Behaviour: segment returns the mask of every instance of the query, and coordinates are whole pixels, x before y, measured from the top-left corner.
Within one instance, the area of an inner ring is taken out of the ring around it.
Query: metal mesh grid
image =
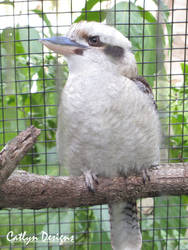
[[[188,114],[187,95],[188,76],[187,45],[188,2],[184,0],[160,1],[155,0],[129,1],[118,1],[86,0],[58,1],[8,0],[0,3],[0,123],[0,149],[19,132],[32,124],[42,130],[40,137],[32,151],[28,154],[20,164],[19,168],[39,174],[59,175],[59,169],[56,155],[55,140],[56,116],[59,90],[65,82],[69,71],[64,61],[55,54],[43,48],[37,40],[43,37],[65,33],[72,22],[80,20],[97,20],[114,26],[118,29],[132,41],[133,49],[138,63],[139,73],[144,76],[152,86],[159,108],[162,122],[167,139],[165,144],[162,148],[162,162],[169,162],[188,161],[188,145],[187,141],[188,135],[187,119]],[[20,249],[24,248],[41,249],[110,249],[110,230],[107,206],[97,206],[92,208],[64,209],[44,209],[37,211],[28,210],[6,209],[0,211],[0,247],[4,249]],[[143,235],[143,249],[188,249],[188,218],[187,214],[188,198],[184,196],[180,197],[167,197],[139,200],[139,211],[141,227]],[[76,240],[71,246],[61,245],[54,241],[47,241],[43,242],[34,240],[27,244],[24,240],[12,242],[7,240],[7,233],[13,230],[14,236],[26,232],[26,236],[37,237],[41,238],[42,231],[49,235],[74,236]]]

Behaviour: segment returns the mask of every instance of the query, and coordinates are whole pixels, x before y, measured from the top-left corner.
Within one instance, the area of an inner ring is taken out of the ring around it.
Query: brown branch
[[[29,127],[29,128],[22,132],[12,140],[8,143],[6,145],[2,150],[0,153],[0,186],[3,184],[12,173],[15,169],[17,165],[28,151],[31,149],[40,133],[40,130],[36,128],[33,126]]]
[[[0,207],[3,208],[9,207],[10,208],[27,208],[38,209],[43,208],[72,207],[76,207],[90,205],[96,205],[119,201],[125,199],[151,197],[165,195],[175,195],[188,194],[188,163],[175,163],[171,164],[164,164],[155,169],[150,172],[151,179],[144,184],[142,176],[131,176],[126,179],[122,177],[111,179],[99,177],[99,184],[95,186],[96,190],[96,193],[89,192],[85,184],[83,176],[79,177],[64,177],[42,176],[28,173],[24,171],[17,171],[12,175],[9,178],[2,186],[0,196]]]
[[[126,179],[122,177],[111,179],[99,177],[99,184],[95,186],[96,190],[94,193],[88,191],[87,187],[85,186],[84,177],[64,177],[42,176],[28,173],[24,171],[16,171],[11,175],[19,162],[28,151],[32,147],[40,133],[40,130],[32,126],[21,133],[11,141],[10,141],[0,153],[0,208],[29,208],[38,209],[42,208],[71,207],[76,207],[88,205],[96,205],[119,201],[125,199],[135,199],[143,197],[150,197],[164,195],[173,195],[188,194],[188,163],[164,164],[155,169],[152,169],[150,175],[152,179],[144,184],[142,176],[131,176]]]

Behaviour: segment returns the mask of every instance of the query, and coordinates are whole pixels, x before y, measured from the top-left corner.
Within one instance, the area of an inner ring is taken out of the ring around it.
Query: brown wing
[[[152,89],[145,79],[143,77],[139,76],[137,77],[132,79],[140,90],[148,95],[151,99],[156,109],[157,109],[157,105],[154,99],[153,92],[152,94]]]

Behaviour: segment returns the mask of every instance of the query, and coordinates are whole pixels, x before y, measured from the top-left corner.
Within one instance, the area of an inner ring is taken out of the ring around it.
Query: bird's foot
[[[142,170],[143,178],[143,182],[145,185],[146,181],[150,181],[152,179],[150,178],[151,174],[150,171],[156,169],[158,169],[156,168],[160,165],[158,164],[154,164],[152,165],[148,168]]]
[[[150,174],[148,169],[144,169],[142,170],[143,178],[143,182],[145,185],[146,181],[150,181]]]
[[[87,187],[89,191],[94,192],[95,192],[95,190],[94,183],[98,184],[98,180],[97,175],[91,172],[91,170],[86,170],[88,171],[83,171],[84,176],[85,178],[85,182]]]

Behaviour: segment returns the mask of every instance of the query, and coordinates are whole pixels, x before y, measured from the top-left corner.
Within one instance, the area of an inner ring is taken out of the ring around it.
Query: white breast
[[[82,170],[90,169],[97,174],[107,176],[116,176],[121,172],[126,173],[134,168],[137,170],[148,167],[159,162],[160,127],[159,122],[158,115],[148,96],[139,90],[137,86],[132,81],[125,77],[104,72],[100,71],[96,71],[89,75],[82,73],[79,75],[70,75],[69,79],[63,91],[59,109],[57,139],[58,153],[60,162],[64,167],[68,168],[73,175],[80,175]]]

